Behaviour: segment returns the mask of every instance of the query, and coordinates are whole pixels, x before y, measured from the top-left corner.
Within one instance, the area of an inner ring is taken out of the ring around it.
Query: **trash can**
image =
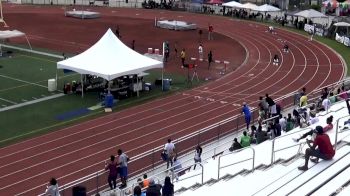
[[[48,91],[51,92],[56,91],[57,90],[56,85],[56,80],[54,79],[49,79],[48,82]]]
[[[114,98],[112,94],[107,94],[105,97],[105,107],[108,108],[112,108],[113,104]]]
[[[170,80],[168,79],[164,79],[163,82],[163,91],[168,91],[170,88]]]

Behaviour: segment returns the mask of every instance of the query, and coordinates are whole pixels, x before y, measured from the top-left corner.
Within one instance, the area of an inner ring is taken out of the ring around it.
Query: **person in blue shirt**
[[[251,119],[251,114],[249,106],[244,102],[243,105],[242,111],[240,112],[244,113],[246,125],[247,125],[247,130],[249,130],[249,127]]]

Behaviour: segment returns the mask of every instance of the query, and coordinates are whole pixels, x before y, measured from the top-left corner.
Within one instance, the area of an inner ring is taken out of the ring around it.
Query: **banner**
[[[314,35],[323,36],[324,34],[324,29],[315,27],[314,25],[305,24],[304,27],[304,31],[309,32],[313,32],[316,34]]]
[[[344,36],[339,36],[339,35],[337,32],[336,35],[335,40],[341,43],[344,43]]]
[[[344,40],[344,45],[349,47],[350,45],[350,38],[349,37],[345,37]]]

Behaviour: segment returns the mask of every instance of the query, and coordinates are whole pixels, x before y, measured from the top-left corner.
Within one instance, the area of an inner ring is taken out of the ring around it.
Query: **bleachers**
[[[199,170],[190,172],[180,177],[179,181],[174,183],[176,195],[228,195],[233,194],[227,191],[232,190],[235,195],[307,195],[314,191],[313,195],[329,195],[348,181],[347,174],[350,173],[349,165],[350,157],[350,146],[346,143],[350,141],[350,131],[340,131],[338,135],[338,148],[335,157],[330,161],[320,161],[317,165],[309,161],[309,170],[302,172],[296,168],[304,163],[304,159],[302,155],[307,147],[302,142],[296,143],[292,139],[319,125],[323,126],[326,125],[326,118],[333,114],[334,129],[326,133],[330,136],[332,144],[335,144],[336,127],[337,125],[343,127],[343,122],[350,119],[345,102],[341,102],[332,106],[328,112],[322,112],[318,114],[320,120],[318,123],[306,128],[295,128],[290,132],[274,140],[270,140],[258,145],[252,147],[255,151],[255,162],[254,171],[252,168],[252,163],[249,158],[252,154],[250,149],[246,149],[237,153],[224,152],[219,158],[207,160],[204,164],[203,184],[200,183],[200,175],[189,179],[189,177],[200,173]],[[349,188],[342,189],[341,194],[345,194]],[[274,143],[274,149],[275,153],[272,153],[272,143]],[[235,161],[240,163],[232,165]],[[220,173],[218,171],[221,166]],[[323,187],[319,188],[320,184]],[[288,148],[285,150],[278,150]],[[302,147],[300,151],[299,147]],[[289,148],[286,147],[293,146]]]

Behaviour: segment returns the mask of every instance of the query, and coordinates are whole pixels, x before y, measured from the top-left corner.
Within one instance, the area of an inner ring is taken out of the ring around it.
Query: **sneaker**
[[[314,163],[318,163],[318,159],[317,158],[313,158],[309,160]]]
[[[292,139],[294,142],[298,142],[300,141],[296,138],[292,138]]]
[[[298,169],[304,171],[308,170],[308,167],[304,166],[300,166],[299,168],[298,166]]]

